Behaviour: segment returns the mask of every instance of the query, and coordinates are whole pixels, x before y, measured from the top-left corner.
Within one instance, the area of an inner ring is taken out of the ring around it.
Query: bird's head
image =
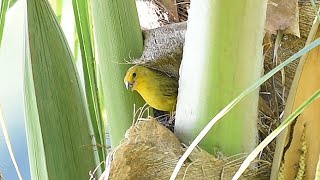
[[[139,75],[140,77],[141,73],[141,68],[144,68],[140,66],[134,66],[130,68],[129,68],[124,78],[124,82],[127,89],[131,88],[132,91],[135,90],[136,84],[137,86],[137,80]]]

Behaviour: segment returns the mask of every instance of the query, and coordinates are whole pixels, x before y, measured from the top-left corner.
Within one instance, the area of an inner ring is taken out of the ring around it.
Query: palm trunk
[[[139,57],[143,50],[143,41],[138,18],[135,2],[134,0],[123,0],[111,1],[96,0],[92,1],[93,27],[95,39],[95,43],[97,50],[97,57],[98,67],[101,73],[101,76],[106,104],[107,120],[110,126],[110,136],[112,147],[117,146],[124,137],[126,130],[132,125],[134,105],[135,104],[137,108],[142,106],[144,103],[143,99],[137,94],[126,90],[123,81],[123,79],[127,70],[130,66],[127,62],[134,58]]]
[[[176,124],[175,131],[183,142],[189,144],[208,122],[225,106],[245,89],[255,82],[261,75],[263,71],[262,43],[264,32],[266,5],[267,1],[235,0],[205,0],[191,2],[188,27],[186,35],[186,40],[180,72],[179,91],[176,115]],[[259,95],[257,89],[254,93],[245,98],[220,121],[213,128],[206,136],[199,145],[209,152],[214,153],[217,149],[228,155],[251,151],[255,146],[257,141],[257,112]]]

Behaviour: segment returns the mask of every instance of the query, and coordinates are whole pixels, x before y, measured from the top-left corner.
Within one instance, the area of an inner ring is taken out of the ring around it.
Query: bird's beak
[[[131,88],[133,84],[126,81],[125,84],[125,85],[127,89]]]

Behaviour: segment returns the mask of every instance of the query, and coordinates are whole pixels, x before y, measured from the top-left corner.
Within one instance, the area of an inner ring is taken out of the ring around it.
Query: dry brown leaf
[[[167,10],[173,17],[176,22],[179,22],[179,18],[176,4],[176,0],[158,0]]]
[[[294,35],[300,37],[299,26],[299,17],[298,0],[269,0],[268,4],[266,22],[266,30],[272,34],[276,34],[278,30],[285,30],[285,33]]]

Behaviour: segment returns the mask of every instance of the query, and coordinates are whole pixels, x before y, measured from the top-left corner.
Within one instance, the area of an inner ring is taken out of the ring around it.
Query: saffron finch
[[[178,81],[174,78],[170,77],[163,73],[155,70],[153,70],[143,66],[136,65],[130,68],[129,68],[124,78],[124,82],[127,89],[131,88],[132,91],[136,90],[150,106],[158,110],[165,111],[174,111],[176,106],[178,90]]]

